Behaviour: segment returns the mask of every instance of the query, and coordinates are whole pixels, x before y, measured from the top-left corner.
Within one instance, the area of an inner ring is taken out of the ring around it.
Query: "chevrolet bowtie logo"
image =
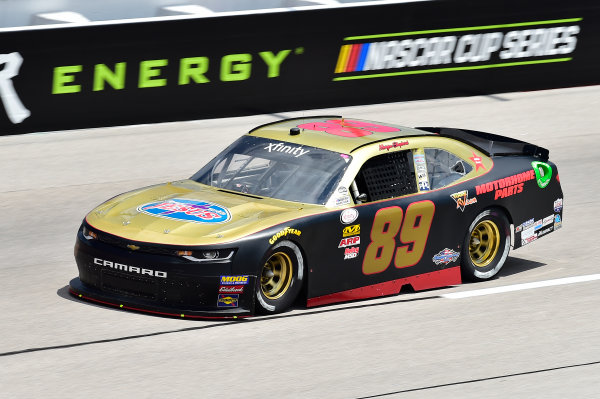
[[[128,248],[131,250],[139,250],[140,248],[141,247],[132,244],[128,244],[127,247]]]

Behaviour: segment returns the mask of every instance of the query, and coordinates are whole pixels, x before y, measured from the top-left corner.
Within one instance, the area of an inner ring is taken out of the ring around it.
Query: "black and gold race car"
[[[244,135],[188,179],[139,189],[116,196],[89,212],[78,232],[74,252],[80,275],[70,282],[70,292],[79,298],[128,309],[179,317],[244,317],[256,313],[280,313],[298,299],[310,307],[358,299],[397,294],[404,285],[418,291],[462,283],[462,279],[483,280],[494,277],[504,264],[511,246],[516,249],[556,230],[561,227],[563,195],[556,166],[548,160],[549,150],[507,137],[474,131],[445,128],[412,128],[333,116],[320,116],[283,120],[258,127]]]

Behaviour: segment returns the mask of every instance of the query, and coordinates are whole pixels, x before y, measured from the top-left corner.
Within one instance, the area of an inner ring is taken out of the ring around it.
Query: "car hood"
[[[323,206],[284,201],[241,194],[235,194],[200,184],[190,180],[186,180],[157,185],[122,194],[98,206],[86,216],[86,221],[93,227],[102,231],[135,241],[175,245],[210,245],[233,241],[266,228],[308,215],[326,211]]]

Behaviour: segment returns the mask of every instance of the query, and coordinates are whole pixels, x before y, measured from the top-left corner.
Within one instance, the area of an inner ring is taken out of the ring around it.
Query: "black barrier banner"
[[[599,84],[600,4],[584,0],[514,1],[441,0],[435,1],[250,15],[0,32],[0,134],[6,134],[269,113],[290,110],[564,87]]]

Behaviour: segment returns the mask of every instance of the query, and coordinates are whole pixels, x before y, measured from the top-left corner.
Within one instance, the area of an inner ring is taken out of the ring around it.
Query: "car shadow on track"
[[[534,261],[527,259],[509,256],[501,270],[498,273],[497,277],[505,277],[520,273],[541,267],[548,265],[545,263]]]

